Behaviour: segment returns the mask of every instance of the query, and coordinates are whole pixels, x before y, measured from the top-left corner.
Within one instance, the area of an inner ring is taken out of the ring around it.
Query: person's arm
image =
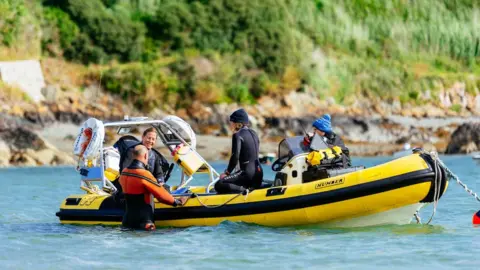
[[[335,139],[334,145],[338,146],[342,149],[342,153],[348,157],[348,158],[350,157],[349,154],[349,150],[345,145],[342,139],[337,135]]]
[[[175,199],[167,190],[155,182],[157,180],[155,179],[154,178],[151,174],[148,176],[149,180],[143,179],[142,182],[144,187],[160,202],[165,204],[174,206],[175,207],[184,204],[179,200]]]
[[[335,136],[334,145],[340,147],[342,151],[342,162],[344,166],[351,166],[351,162],[349,153],[349,149],[345,146],[345,144],[341,138],[339,138],[341,137],[337,135]],[[338,163],[339,161],[337,160],[336,162]]]
[[[232,173],[236,166],[239,160],[240,151],[241,147],[241,140],[239,135],[237,134],[239,133],[235,133],[232,137],[232,153],[229,162],[228,166],[225,172],[227,175]]]

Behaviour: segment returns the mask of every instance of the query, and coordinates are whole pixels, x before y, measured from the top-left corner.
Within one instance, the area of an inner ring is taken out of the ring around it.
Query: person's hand
[[[188,201],[189,197],[187,196],[183,196],[178,199],[179,205],[180,206],[182,206]]]
[[[304,146],[306,146],[310,145],[311,141],[310,143],[310,138],[308,136],[304,136],[303,143]]]
[[[223,173],[218,177],[221,179],[225,178],[227,175],[228,174]]]

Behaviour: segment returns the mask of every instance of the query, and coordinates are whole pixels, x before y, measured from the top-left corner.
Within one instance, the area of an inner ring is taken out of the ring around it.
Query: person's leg
[[[219,194],[232,193],[242,193],[245,189],[243,185],[245,178],[245,174],[241,171],[234,173],[225,177],[224,178],[219,180],[215,185],[215,189]]]
[[[149,205],[144,208],[146,210],[143,216],[143,220],[140,224],[140,229],[143,229],[147,231],[152,231],[156,229],[154,221],[154,208],[151,206]]]
[[[252,187],[254,188],[258,188],[261,187],[263,179],[263,171],[259,163],[256,169],[255,174],[253,178],[253,183]]]
[[[145,230],[148,231],[152,231],[156,229],[155,225],[152,221],[148,221],[146,222],[142,224],[141,224],[140,228]]]
[[[263,172],[259,162],[255,161],[256,162],[252,162],[245,168],[245,172],[243,180],[242,186],[246,188],[258,188],[261,186],[263,178]]]

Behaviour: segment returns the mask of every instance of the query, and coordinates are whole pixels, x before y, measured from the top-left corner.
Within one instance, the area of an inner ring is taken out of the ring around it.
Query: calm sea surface
[[[168,228],[159,229],[155,232],[126,232],[114,227],[61,225],[55,215],[62,200],[70,194],[80,194],[78,174],[70,167],[53,168],[17,168],[0,170],[0,269],[247,269],[480,269],[480,227],[476,228],[471,225],[472,214],[480,208],[480,204],[460,188],[457,184],[452,182],[445,196],[440,200],[437,213],[431,225],[384,226],[355,229],[321,229],[313,227],[296,227],[274,228],[227,222],[215,227],[193,227],[184,229]],[[466,183],[475,191],[480,191],[480,165],[467,156],[452,156],[441,158]],[[370,166],[387,161],[387,157],[375,158],[354,158],[354,164]],[[422,220],[427,221],[431,214],[432,207],[422,209]],[[215,167],[222,171],[226,164],[216,163]],[[273,179],[273,173],[267,169],[267,178]]]

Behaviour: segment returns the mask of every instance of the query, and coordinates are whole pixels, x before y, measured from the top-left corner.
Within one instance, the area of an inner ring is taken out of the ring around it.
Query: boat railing
[[[187,174],[185,169],[182,165],[177,163],[181,169],[181,181],[177,189],[187,186],[190,182],[194,180],[194,175],[198,173],[207,173],[209,177],[209,184],[205,193],[209,193],[212,186],[219,180],[220,174],[200,155],[198,153],[194,147],[188,142],[168,123],[162,120],[149,120],[145,117],[137,118],[130,118],[126,117],[124,121],[104,122],[104,128],[111,127],[123,128],[127,127],[150,126],[155,128],[159,137],[162,142],[172,154],[179,144],[190,147],[191,151],[195,151],[203,164],[201,169],[197,170],[192,175]],[[106,188],[115,191],[116,189],[112,183],[105,177],[104,166],[103,151],[102,156],[99,174],[101,174],[100,178],[102,182],[102,189]],[[85,181],[82,181],[82,186],[84,182],[88,189],[89,183]],[[102,141],[102,150],[104,146]]]

